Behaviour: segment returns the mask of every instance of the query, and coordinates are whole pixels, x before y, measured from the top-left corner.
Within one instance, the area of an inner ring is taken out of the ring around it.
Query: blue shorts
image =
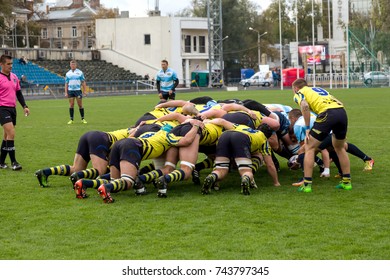
[[[68,91],[68,98],[77,98],[82,99],[82,91],[80,90],[70,90],[72,91]]]

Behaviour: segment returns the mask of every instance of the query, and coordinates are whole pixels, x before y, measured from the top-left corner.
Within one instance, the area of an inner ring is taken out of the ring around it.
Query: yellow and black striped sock
[[[70,165],[58,165],[60,166],[55,166],[50,168],[44,169],[43,172],[46,176],[53,175],[70,176]]]
[[[351,182],[351,178],[350,174],[343,174],[342,177],[342,182],[344,185],[352,183]]]
[[[121,179],[116,179],[110,182],[111,186],[112,184],[112,188],[111,192],[115,193],[121,191],[127,190],[131,188],[131,183],[127,180],[123,179],[125,178],[119,178]]]
[[[251,165],[252,172],[254,173],[258,170],[262,163],[261,159],[259,157],[253,156],[251,159],[252,162]]]
[[[144,166],[139,170],[139,174],[144,174],[154,170],[155,168],[153,163],[150,163]]]
[[[99,174],[98,170],[94,168],[89,168],[91,169],[88,169],[77,172],[78,178],[94,179],[98,177],[99,175]]]
[[[154,170],[150,172],[145,174],[141,175],[138,176],[141,182],[145,183],[149,183],[163,175],[163,172],[160,170]]]
[[[214,161],[212,159],[208,158],[205,159],[201,162],[196,164],[195,166],[195,170],[200,171],[204,169],[207,169],[213,167],[213,165]]]
[[[185,176],[185,172],[181,169],[177,170],[175,170],[172,172],[164,176],[167,183],[173,182],[180,181],[184,180]]]
[[[84,188],[92,188],[97,189],[100,185],[105,184],[109,182],[109,180],[101,179],[89,180],[91,179],[83,179],[82,182]]]
[[[307,186],[312,184],[312,177],[304,177],[304,186]]]

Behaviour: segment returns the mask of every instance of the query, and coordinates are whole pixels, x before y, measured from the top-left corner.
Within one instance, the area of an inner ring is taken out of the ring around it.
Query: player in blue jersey
[[[82,71],[77,68],[77,63],[74,59],[70,63],[70,70],[66,73],[65,80],[65,97],[68,97],[70,107],[69,108],[70,120],[67,124],[73,124],[74,118],[74,101],[76,98],[81,118],[81,122],[85,124],[87,123],[84,117],[84,110],[82,100],[83,93],[86,94],[86,84],[84,75]]]
[[[176,73],[173,69],[169,68],[168,67],[168,62],[167,60],[163,60],[162,59],[161,64],[162,69],[158,72],[156,76],[156,80],[157,88],[160,100],[160,102],[164,102],[170,99],[174,100],[175,98],[175,89],[179,83],[179,80]]]

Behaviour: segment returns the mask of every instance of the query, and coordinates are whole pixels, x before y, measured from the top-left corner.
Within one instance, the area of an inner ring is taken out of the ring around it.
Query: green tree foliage
[[[351,12],[350,17],[349,28],[358,39],[362,43],[366,46],[363,48],[351,39],[350,43],[359,58],[370,59],[371,55],[365,48],[372,52],[375,57],[380,50],[386,57],[390,58],[390,48],[387,47],[390,45],[390,17],[388,17],[390,11],[390,7],[387,0],[373,0],[372,5],[372,10],[364,12]],[[389,58],[386,65],[390,65]]]
[[[0,0],[0,5],[1,9],[0,16],[0,32],[3,33],[7,32],[8,27],[7,22],[7,20],[10,16],[11,18],[12,8],[12,0]]]
[[[257,65],[257,33],[248,29],[251,27],[260,33],[268,32],[266,36],[261,37],[261,52],[278,59],[280,53],[269,45],[279,44],[279,0],[273,0],[267,10],[261,11],[258,5],[252,0],[222,0],[223,36],[230,36],[223,44],[224,50],[224,59],[228,67],[230,67],[238,63],[240,67],[246,67],[255,68]],[[312,8],[311,1],[305,0],[280,0],[282,25],[282,43],[284,44],[295,40],[296,37],[295,24],[298,17],[298,26],[299,40],[302,41],[312,40]],[[192,0],[191,7],[181,11],[181,15],[187,15],[199,17],[207,17],[207,0]],[[322,21],[321,15],[319,11],[319,6],[315,3],[314,10],[315,27]],[[295,10],[296,5],[298,9],[297,17]]]

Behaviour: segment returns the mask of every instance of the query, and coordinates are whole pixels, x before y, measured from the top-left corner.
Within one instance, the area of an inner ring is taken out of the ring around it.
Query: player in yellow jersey
[[[253,129],[247,126],[234,124],[221,118],[217,118],[207,122],[223,126],[225,130],[222,134],[218,141],[216,152],[215,167],[211,174],[206,177],[201,192],[204,194],[209,194],[211,189],[215,183],[225,178],[229,171],[230,159],[234,157],[241,179],[241,192],[245,195],[249,195],[251,182],[253,180],[252,161],[251,159],[253,155],[261,153],[267,166],[268,171],[272,178],[275,186],[280,186],[276,169],[271,158],[271,150],[266,139],[272,135],[272,130],[267,124],[263,124],[259,127],[262,131]]]
[[[294,94],[294,100],[300,107],[304,118],[305,124],[308,129],[306,130],[305,147],[304,170],[304,185],[297,190],[303,192],[312,192],[312,177],[314,162],[314,157],[317,149],[322,141],[333,131],[332,138],[332,144],[339,159],[342,172],[342,181],[336,188],[347,190],[352,190],[350,171],[350,163],[345,146],[348,122],[347,114],[342,103],[322,88],[314,87],[309,87],[305,79],[298,79],[293,82],[292,86]],[[311,111],[318,115],[313,126],[310,130],[310,115]]]
[[[159,197],[166,197],[168,183],[186,180],[192,176],[198,156],[198,152],[215,153],[215,147],[219,137],[222,132],[222,127],[210,123],[205,125],[203,129],[199,131],[200,137],[196,137],[190,145],[183,147],[173,147],[169,149],[166,156],[166,160],[164,168],[160,170],[156,170],[144,175],[139,176],[141,181],[146,182],[150,182],[155,179],[157,179],[155,182],[159,189]],[[174,128],[171,133],[180,136],[186,135],[191,128],[191,124],[187,122]],[[176,169],[176,164],[180,159],[180,167]],[[194,120],[190,118],[189,122],[193,122]]]
[[[105,203],[111,203],[115,201],[111,196],[111,192],[117,192],[130,189],[134,186],[140,164],[141,161],[158,157],[164,153],[172,146],[186,146],[190,145],[198,134],[198,130],[200,126],[203,126],[202,122],[198,121],[193,123],[191,130],[184,136],[180,137],[168,132],[173,127],[167,126],[163,126],[161,130],[148,138],[131,138],[123,139],[115,143],[110,154],[110,173],[112,178],[114,179],[107,183],[103,184],[98,188],[98,192]]]
[[[35,173],[41,187],[48,187],[48,176],[53,175],[69,176],[72,174],[71,179],[73,185],[79,178],[95,178],[106,173],[108,164],[108,158],[112,145],[117,141],[124,138],[127,138],[131,132],[131,129],[122,129],[110,132],[96,131],[90,131],[81,136],[78,145],[74,159],[73,165],[61,165],[38,170]],[[91,161],[93,168],[85,170],[90,162]]]

